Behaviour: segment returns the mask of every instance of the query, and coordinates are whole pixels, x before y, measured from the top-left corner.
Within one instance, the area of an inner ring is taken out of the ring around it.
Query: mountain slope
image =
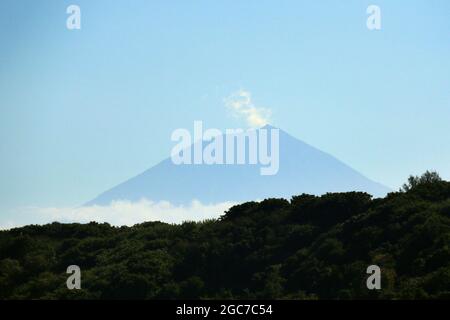
[[[390,191],[388,188],[367,178],[347,165],[332,156],[313,147],[299,140],[280,130],[279,137],[280,141],[279,170],[276,175],[268,176],[260,176],[260,165],[176,165],[168,158],[139,175],[103,193],[86,205],[105,205],[114,200],[122,200],[137,201],[143,198],[155,201],[166,200],[176,204],[186,204],[195,199],[205,203],[217,203],[227,201],[234,201],[239,202],[272,197],[283,197],[288,198],[296,194],[306,193],[319,195],[328,192],[363,191],[378,197],[383,196]],[[266,126],[266,130],[274,127]]]

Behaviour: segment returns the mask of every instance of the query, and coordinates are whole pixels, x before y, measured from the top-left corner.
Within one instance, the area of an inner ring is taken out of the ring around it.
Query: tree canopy
[[[431,172],[424,176],[412,178],[402,191],[392,193],[381,199],[374,199],[368,194],[359,192],[333,193],[317,196],[303,194],[289,199],[267,199],[261,202],[250,202],[235,206],[218,219],[174,225],[157,222],[149,222],[127,227],[117,227],[93,222],[88,224],[66,224],[56,223],[40,226],[32,225],[0,232],[0,299],[175,299],[179,298],[238,299],[272,298],[277,299],[415,299],[450,298],[450,184]],[[373,263],[381,268],[382,290],[368,290],[366,286],[366,268]],[[81,269],[81,290],[68,290],[66,286],[66,267],[77,264]]]

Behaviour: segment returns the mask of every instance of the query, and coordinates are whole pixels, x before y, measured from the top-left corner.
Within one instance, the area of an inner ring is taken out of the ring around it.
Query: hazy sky
[[[192,128],[194,120],[203,120],[205,126],[219,129],[245,127],[246,122],[232,117],[223,100],[241,88],[251,93],[254,105],[272,110],[272,123],[298,138],[337,157],[370,178],[396,189],[404,182],[409,174],[418,174],[428,169],[437,169],[445,179],[450,179],[450,1],[316,1],[218,1],[124,1],[96,0],[48,1],[1,0],[0,5],[0,208],[5,216],[21,206],[76,206],[89,200],[105,190],[145,170],[169,155],[172,145],[170,134],[176,128]],[[382,30],[370,32],[366,26],[366,9],[371,3],[381,7]],[[72,3],[81,7],[81,30],[68,30],[66,9]]]

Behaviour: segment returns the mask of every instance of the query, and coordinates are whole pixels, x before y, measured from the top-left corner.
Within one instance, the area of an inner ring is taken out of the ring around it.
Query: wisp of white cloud
[[[241,89],[233,93],[225,99],[225,104],[232,112],[234,116],[239,117],[243,117],[246,121],[249,126],[254,128],[261,127],[269,123],[271,115],[271,111],[266,108],[256,107],[252,100],[251,92]]]
[[[16,222],[10,220],[0,224],[0,229],[8,229],[25,225],[22,221],[27,221],[27,223],[42,224],[54,222],[71,223],[71,222],[84,223],[88,223],[94,221],[101,223],[106,222],[115,226],[131,226],[135,224],[151,221],[159,221],[169,223],[181,223],[185,221],[201,221],[207,219],[213,219],[225,214],[223,213],[237,203],[227,202],[212,204],[203,204],[196,200],[185,206],[181,205],[174,205],[167,201],[155,202],[145,199],[135,202],[125,201],[114,201],[109,205],[103,206],[97,205],[74,208],[40,207],[30,207],[22,208],[18,214],[22,218]]]

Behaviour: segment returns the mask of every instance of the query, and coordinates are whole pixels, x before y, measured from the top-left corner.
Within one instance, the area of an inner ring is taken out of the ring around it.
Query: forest
[[[399,191],[390,193],[384,198],[373,199],[371,195],[362,192],[330,193],[319,196],[304,194],[287,199],[269,199],[259,202],[248,202],[232,207],[218,219],[178,224],[148,222],[128,227],[115,227],[105,223],[71,224],[54,223],[40,226],[32,225],[0,232],[0,299],[259,299],[450,299],[450,182],[444,181],[434,172],[428,172],[419,177],[411,177]],[[381,290],[369,290],[366,285],[367,275],[366,270],[369,265],[378,265],[381,270]],[[66,285],[67,269],[72,264],[81,268],[81,290],[69,290]]]

